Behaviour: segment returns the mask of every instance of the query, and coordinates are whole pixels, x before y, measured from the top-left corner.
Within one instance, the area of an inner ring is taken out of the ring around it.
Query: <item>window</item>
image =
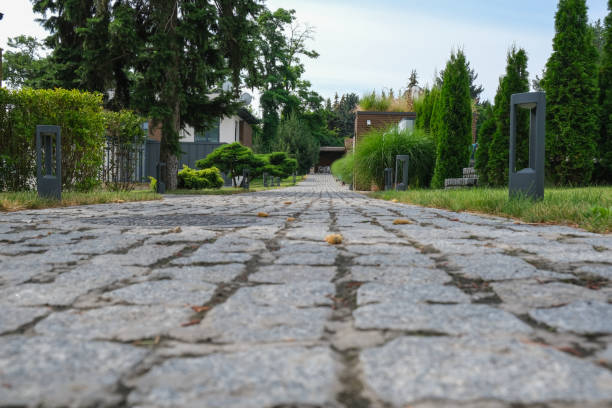
[[[220,139],[220,130],[219,132],[220,124],[220,119],[218,119],[210,128],[206,129],[200,128],[196,128],[195,131],[194,140],[197,142],[201,142],[218,143]]]

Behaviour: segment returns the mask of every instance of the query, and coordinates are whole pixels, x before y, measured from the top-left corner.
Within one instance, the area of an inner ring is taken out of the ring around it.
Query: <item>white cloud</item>
[[[507,49],[514,43],[526,49],[530,58],[529,67],[533,77],[540,72],[552,50],[551,46],[554,29],[552,20],[548,29],[514,31],[503,25],[496,26],[483,21],[479,23],[459,21],[412,13],[408,10],[397,10],[394,14],[385,9],[352,7],[314,2],[300,2],[294,5],[287,1],[267,1],[270,8],[282,7],[295,8],[299,21],[313,25],[316,31],[315,38],[311,46],[321,54],[318,59],[305,61],[307,78],[313,83],[313,88],[329,98],[336,91],[341,93],[351,91],[359,93],[389,87],[397,89],[406,85],[411,69],[417,69],[421,83],[432,82],[434,71],[443,68],[450,54],[451,48],[463,47],[469,61],[479,75],[478,81],[486,87],[484,97],[492,100],[496,90],[499,76],[505,71]]]

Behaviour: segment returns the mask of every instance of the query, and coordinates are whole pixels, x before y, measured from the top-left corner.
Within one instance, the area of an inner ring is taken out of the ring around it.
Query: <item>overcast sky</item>
[[[322,55],[314,61],[305,61],[307,78],[312,82],[314,89],[326,97],[332,97],[335,93],[356,92],[360,95],[373,89],[398,89],[405,86],[412,68],[417,70],[421,84],[431,83],[435,70],[443,68],[453,47],[463,48],[469,61],[479,75],[478,81],[485,87],[484,98],[492,100],[496,90],[499,76],[505,71],[506,51],[514,43],[527,50],[529,57],[529,71],[532,78],[541,72],[551,52],[557,0],[356,0],[266,0],[269,9],[280,8],[295,9],[300,22],[314,27],[316,35],[310,46]],[[0,0],[0,11],[6,15],[0,23],[0,46],[6,48],[6,38],[28,33],[42,39],[47,34],[34,20],[30,0]],[[607,13],[607,0],[587,0],[590,20],[603,19]]]

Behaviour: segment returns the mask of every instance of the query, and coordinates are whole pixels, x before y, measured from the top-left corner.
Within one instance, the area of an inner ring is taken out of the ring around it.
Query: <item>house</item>
[[[249,147],[253,147],[253,125],[258,123],[258,119],[253,116],[253,114],[244,108],[240,108],[237,113],[231,116],[220,118],[214,126],[208,129],[194,127],[188,126],[182,130],[180,135],[182,143],[194,142],[215,143],[219,143],[223,144],[228,143],[239,142],[243,145]]]
[[[404,122],[406,127],[414,127],[414,122],[416,119],[416,112],[389,112],[367,111],[356,111],[355,126],[355,135],[353,139],[353,148],[366,133],[373,129],[377,129],[384,128]]]
[[[355,126],[355,135],[353,139],[353,150],[355,150],[359,142],[363,137],[366,134],[373,129],[377,129],[386,128],[396,124],[401,129],[413,129],[416,118],[416,112],[390,112],[368,111],[356,111]],[[371,186],[363,185],[355,185],[355,179],[354,181],[355,189],[360,190],[369,190]]]

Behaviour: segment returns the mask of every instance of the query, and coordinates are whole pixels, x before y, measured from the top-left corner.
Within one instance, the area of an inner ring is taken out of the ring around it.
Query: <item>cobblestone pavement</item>
[[[289,189],[233,196],[169,196],[159,202],[113,204],[0,214],[0,406],[191,407],[468,407],[491,408],[611,407],[612,398],[612,238],[565,227],[524,225],[507,220],[377,201],[345,190],[329,176],[319,175]],[[345,242],[335,247],[322,241],[328,233],[342,233]]]

